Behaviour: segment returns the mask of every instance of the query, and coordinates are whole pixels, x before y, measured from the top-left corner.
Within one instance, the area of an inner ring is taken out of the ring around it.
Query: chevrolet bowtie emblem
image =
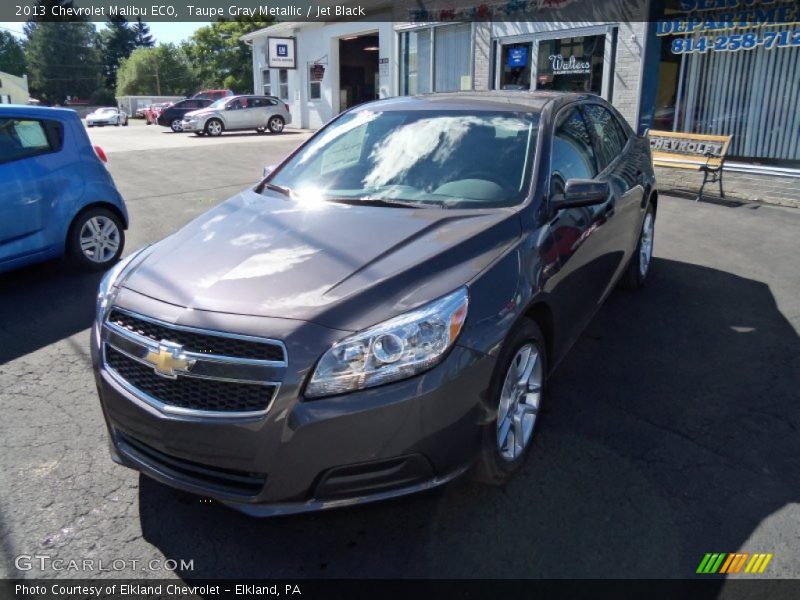
[[[146,356],[146,360],[152,364],[156,373],[165,377],[175,379],[178,373],[184,373],[189,371],[196,361],[187,358],[183,353],[183,347],[179,344],[172,343],[172,342],[163,341],[159,343],[158,351],[150,350]]]

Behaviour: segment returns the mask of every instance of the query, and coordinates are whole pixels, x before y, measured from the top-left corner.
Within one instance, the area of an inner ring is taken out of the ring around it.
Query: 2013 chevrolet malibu
[[[610,105],[595,96],[547,93],[496,92],[445,94],[378,101],[356,107],[329,123],[273,170],[256,188],[240,193],[166,239],[121,261],[101,284],[92,341],[96,378],[115,460],[174,487],[212,497],[251,515],[267,515],[318,509],[396,496],[440,485],[472,468],[480,480],[500,484],[520,468],[531,448],[548,376],[615,285],[642,286],[651,264],[657,198],[649,148]]]

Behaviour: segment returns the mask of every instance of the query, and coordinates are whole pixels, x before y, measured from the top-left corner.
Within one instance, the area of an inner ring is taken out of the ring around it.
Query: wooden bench
[[[723,184],[723,167],[731,138],[731,135],[716,135],[650,130],[648,133],[654,166],[695,170],[703,172],[703,181],[695,201],[701,200],[706,182],[719,183],[720,196],[724,199]]]

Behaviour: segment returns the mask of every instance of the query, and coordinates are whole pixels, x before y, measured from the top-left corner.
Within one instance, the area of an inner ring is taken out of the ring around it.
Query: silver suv
[[[253,130],[263,134],[268,130],[272,133],[281,133],[287,124],[291,123],[291,116],[288,106],[279,99],[271,96],[241,95],[230,97],[222,98],[205,108],[187,113],[182,120],[183,131],[192,132],[198,135],[220,136],[224,131]]]

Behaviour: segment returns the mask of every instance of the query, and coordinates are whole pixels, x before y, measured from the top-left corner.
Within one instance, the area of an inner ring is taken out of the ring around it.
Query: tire
[[[204,131],[206,134],[212,137],[218,137],[223,133],[224,129],[224,124],[219,119],[213,118],[208,121],[205,126]]]
[[[620,280],[620,286],[624,289],[633,290],[641,288],[645,283],[652,264],[652,257],[655,222],[655,212],[651,203],[646,211],[636,249],[628,264],[626,270]]]
[[[193,133],[198,137],[202,137],[206,134],[202,131],[197,131]]]
[[[123,126],[127,127],[129,124],[129,120],[126,118],[123,124]]]
[[[118,118],[115,123],[115,126],[118,127],[121,125],[120,119]]]
[[[170,124],[170,129],[175,133],[179,133],[183,131],[182,120],[180,119],[173,119]]]
[[[94,207],[84,211],[77,216],[70,227],[66,243],[67,256],[72,263],[84,269],[92,271],[100,271],[106,269],[118,260],[124,248],[125,236],[121,220],[114,212],[106,208]]]
[[[283,118],[279,116],[275,115],[275,116],[270,117],[267,123],[267,127],[271,133],[276,134],[280,133],[284,130],[285,122]]]
[[[490,423],[483,428],[480,453],[475,470],[475,479],[488,485],[502,485],[521,469],[533,445],[546,385],[547,367],[546,342],[540,329],[534,320],[523,319],[510,333],[500,353],[490,386],[488,412],[492,417]],[[518,434],[522,442],[519,446],[515,443]],[[519,419],[511,419],[509,413],[517,415]],[[503,418],[504,411],[507,418]]]
[[[259,127],[255,130],[257,134],[265,134],[267,130],[265,127]]]

